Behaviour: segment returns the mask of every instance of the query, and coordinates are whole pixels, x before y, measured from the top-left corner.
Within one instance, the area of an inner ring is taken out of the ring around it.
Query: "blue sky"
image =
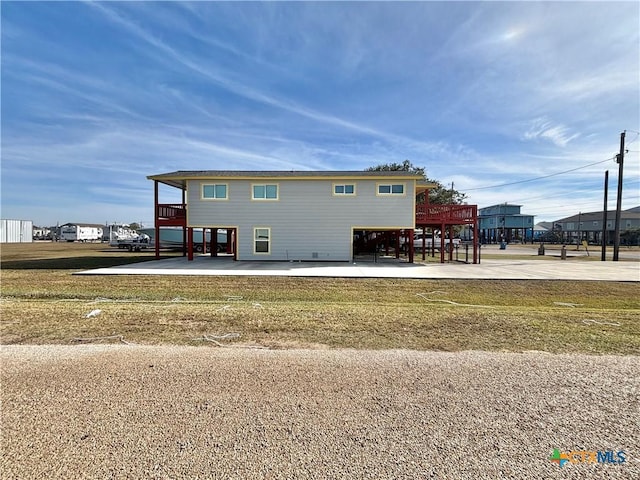
[[[604,170],[610,171],[609,208],[614,209],[618,165],[611,159],[619,148],[620,132],[627,131],[623,209],[640,205],[640,73],[639,2],[571,2],[354,2],[193,2],[1,2],[2,218],[31,219],[37,226],[69,222],[153,222],[153,184],[145,176],[177,170],[225,169],[236,170],[356,170],[406,159],[427,169],[427,175],[468,194],[468,202],[482,207],[507,202],[523,205],[522,211],[541,221],[602,209]],[[178,200],[177,189],[161,189],[161,202]]]

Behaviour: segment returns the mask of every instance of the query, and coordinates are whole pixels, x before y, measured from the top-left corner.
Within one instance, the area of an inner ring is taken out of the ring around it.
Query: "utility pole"
[[[582,225],[581,218],[581,212],[579,212],[578,225],[578,230],[577,249],[579,252],[580,248],[582,237],[581,239],[582,234],[581,229]]]
[[[608,183],[609,173],[608,169],[605,173],[604,188],[604,202],[603,213],[602,228],[601,257],[601,261],[606,261],[607,230],[607,217],[608,195]]]
[[[622,195],[623,173],[623,167],[625,144],[625,135],[626,131],[621,132],[620,145],[620,152],[616,157],[616,161],[619,165],[617,195],[617,199],[615,221],[614,242],[613,261],[618,261],[619,257],[620,233],[620,221],[621,213]]]

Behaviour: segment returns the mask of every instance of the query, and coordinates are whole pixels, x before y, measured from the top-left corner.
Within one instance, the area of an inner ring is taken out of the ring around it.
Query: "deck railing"
[[[477,205],[466,205],[448,204],[444,205],[436,204],[416,204],[416,225],[433,223],[436,224],[462,224],[473,223],[477,216]]]
[[[158,204],[156,211],[156,218],[160,220],[186,220],[186,204]]]

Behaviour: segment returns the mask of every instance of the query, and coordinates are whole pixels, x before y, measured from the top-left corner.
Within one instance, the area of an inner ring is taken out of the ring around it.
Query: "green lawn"
[[[124,341],[147,344],[216,344],[202,340],[203,336],[239,333],[241,337],[218,341],[226,345],[259,345],[272,348],[323,348],[461,350],[577,352],[603,354],[640,354],[640,302],[637,283],[614,282],[467,280],[361,279],[257,277],[72,276],[78,270],[152,259],[152,254],[124,252],[97,244],[38,243],[2,245],[0,343],[77,343],[79,338],[115,337],[93,341],[105,342]],[[97,316],[86,318],[88,312],[101,310]]]

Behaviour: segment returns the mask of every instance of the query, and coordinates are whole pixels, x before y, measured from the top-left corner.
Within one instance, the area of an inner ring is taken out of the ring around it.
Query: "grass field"
[[[224,345],[278,348],[331,348],[384,349],[528,351],[640,354],[640,301],[637,284],[625,282],[417,280],[257,277],[73,276],[73,272],[153,259],[152,253],[129,253],[98,244],[38,243],[1,245],[1,308],[0,343],[7,344],[79,343],[83,341],[170,344],[217,345],[202,338],[236,332],[241,336],[217,340]],[[87,317],[95,309],[101,313]]]

